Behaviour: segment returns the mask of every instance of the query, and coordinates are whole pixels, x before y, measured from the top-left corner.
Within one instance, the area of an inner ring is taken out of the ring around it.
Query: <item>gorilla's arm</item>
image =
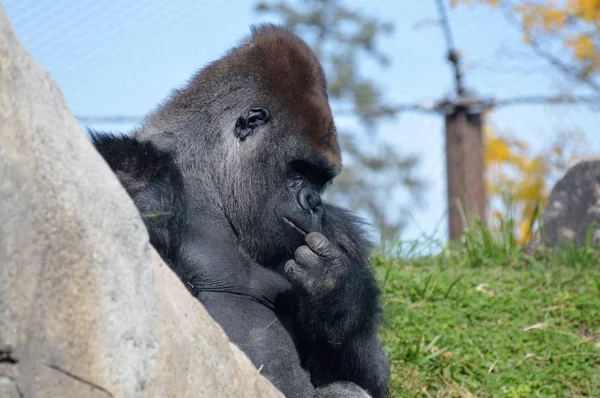
[[[377,336],[377,327],[382,313],[378,303],[378,288],[369,266],[371,245],[366,238],[359,219],[350,212],[334,206],[326,205],[322,234],[312,232],[306,236],[306,244],[297,249],[294,258],[286,264],[286,273],[298,293],[295,317],[302,352],[316,387],[343,380],[352,381],[367,390],[375,397],[385,396],[389,374],[387,358]]]

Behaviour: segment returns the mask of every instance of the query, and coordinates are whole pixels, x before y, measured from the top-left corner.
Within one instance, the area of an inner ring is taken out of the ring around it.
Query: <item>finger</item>
[[[286,275],[295,273],[298,266],[294,260],[289,260],[285,263],[284,267],[284,271]]]
[[[306,245],[302,245],[295,250],[294,257],[295,262],[303,266],[309,266],[307,267],[313,266],[322,262],[322,259],[315,253]]]
[[[311,232],[306,236],[305,241],[310,250],[316,254],[321,257],[328,258],[332,258],[335,254],[335,250],[333,246],[329,240],[323,235],[317,232]]]
[[[287,278],[291,283],[296,284],[300,283],[303,279],[304,270],[293,260],[288,260],[284,267],[284,271]]]

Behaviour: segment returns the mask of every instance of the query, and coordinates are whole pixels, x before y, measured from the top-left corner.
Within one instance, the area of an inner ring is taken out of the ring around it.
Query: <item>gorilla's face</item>
[[[256,37],[251,45],[242,46],[200,73],[192,83],[193,88],[186,94],[191,100],[181,102],[180,107],[199,109],[209,107],[208,116],[201,121],[202,131],[198,136],[205,140],[213,140],[202,146],[211,151],[213,163],[218,165],[217,188],[220,192],[220,205],[243,251],[256,261],[267,266],[288,259],[302,242],[305,233],[321,230],[323,211],[320,194],[326,185],[341,169],[340,152],[331,110],[328,102],[325,77],[317,59],[306,45],[295,37],[275,38],[260,35]],[[240,71],[244,73],[232,73],[226,71]],[[216,130],[219,137],[213,137]]]
[[[258,236],[269,237],[267,241],[263,239],[254,246],[255,253],[262,259],[266,265],[279,263],[286,260],[292,255],[296,248],[303,244],[304,238],[310,232],[321,232],[324,213],[325,209],[321,198],[321,192],[332,177],[330,173],[308,159],[293,159],[283,165],[283,172],[278,179],[283,182],[272,190],[264,192],[265,196],[263,206],[259,211],[261,218]]]
[[[274,266],[291,257],[297,247],[301,246],[307,233],[321,231],[324,212],[321,193],[339,170],[326,154],[315,150],[307,138],[312,130],[332,132],[332,123],[329,112],[325,113],[326,123],[316,123],[310,118],[301,118],[273,104],[249,107],[236,122],[234,136],[240,141],[235,144],[237,150],[231,153],[234,158],[229,164],[230,174],[222,180],[226,183],[233,183],[230,190],[224,193],[228,199],[224,202],[232,205],[227,209],[227,215],[237,235],[242,247],[255,261],[268,266]]]
[[[286,165],[286,183],[283,196],[285,199],[280,201],[274,210],[275,215],[280,221],[287,235],[296,238],[294,244],[287,248],[292,250],[302,242],[305,235],[311,232],[321,232],[321,225],[324,212],[324,208],[321,197],[321,192],[326,184],[330,179],[326,173],[307,159],[296,159]]]

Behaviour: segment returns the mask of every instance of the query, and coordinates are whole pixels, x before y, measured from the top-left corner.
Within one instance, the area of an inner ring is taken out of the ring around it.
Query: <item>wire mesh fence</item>
[[[3,5],[21,41],[59,84],[71,108],[83,125],[102,130],[129,131],[139,123],[142,117],[168,95],[169,91],[183,84],[196,70],[217,58],[248,33],[248,26],[261,21],[279,21],[254,13],[255,1],[247,0],[230,2],[179,0],[168,2],[155,0],[125,1],[93,1],[3,0]],[[520,32],[509,29],[501,17],[487,10],[450,11],[455,44],[464,56],[465,86],[487,98],[511,98],[530,94],[551,95],[569,86],[569,82],[529,53],[520,40]],[[372,3],[360,0],[355,5],[395,22],[396,32],[391,38],[381,40],[382,49],[391,54],[391,67],[380,70],[367,63],[361,68],[379,80],[390,103],[423,103],[441,99],[453,90],[452,77],[444,57],[445,51],[437,23],[424,23],[436,19],[435,2],[412,1]],[[448,228],[445,219],[448,204],[446,198],[446,159],[443,115],[400,112],[396,117],[383,121],[377,129],[378,139],[421,157],[419,172],[428,185],[424,206],[411,208],[404,216],[408,225],[404,235],[408,239],[426,234],[444,238]],[[600,140],[595,130],[599,120],[597,108],[590,104],[536,105],[521,104],[495,110],[485,118],[496,132],[513,134],[528,143],[534,152],[545,150],[561,131],[581,131],[586,140],[586,149],[590,157],[600,153]],[[390,216],[400,212],[405,193],[400,191],[386,205]],[[341,112],[337,122],[352,131],[357,124]]]

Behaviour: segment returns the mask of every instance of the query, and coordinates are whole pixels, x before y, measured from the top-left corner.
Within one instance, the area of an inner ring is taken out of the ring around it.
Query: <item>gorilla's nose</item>
[[[322,206],[321,196],[310,187],[303,187],[300,191],[298,195],[298,201],[301,207],[305,210],[309,210],[313,212],[318,211]]]

